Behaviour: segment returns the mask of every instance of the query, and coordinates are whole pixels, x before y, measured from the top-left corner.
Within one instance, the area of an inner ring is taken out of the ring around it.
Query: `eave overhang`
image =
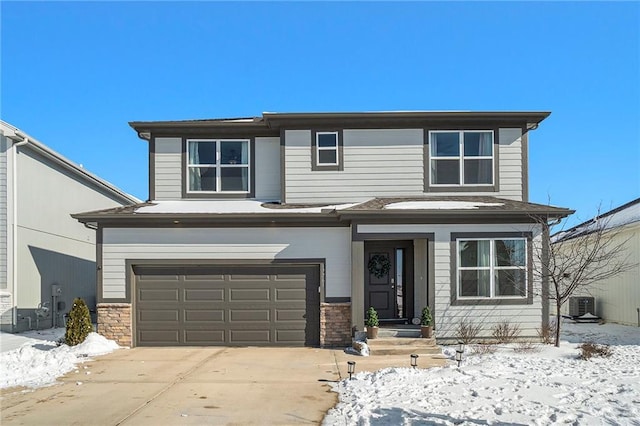
[[[549,116],[551,112],[541,111],[500,112],[496,111],[475,112],[467,111],[386,111],[381,112],[332,112],[310,113],[263,113],[262,117],[227,119],[180,120],[166,121],[133,121],[129,123],[142,139],[149,140],[152,134],[156,136],[194,136],[214,133],[233,135],[252,134],[258,136],[278,136],[281,129],[317,128],[321,127],[352,128],[423,128],[433,126],[509,126],[522,128],[526,131],[537,128],[540,122]]]

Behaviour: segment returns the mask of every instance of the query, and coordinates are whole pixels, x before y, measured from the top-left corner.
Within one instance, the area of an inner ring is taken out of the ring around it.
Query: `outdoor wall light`
[[[412,354],[410,355],[411,359],[411,366],[415,369],[417,366],[417,361],[419,356],[416,354]]]
[[[456,350],[456,353],[455,358],[459,367],[461,365],[462,359],[462,355],[464,352],[464,342],[462,341],[458,341],[458,346]]]
[[[352,374],[354,374],[356,361],[349,361],[347,362],[348,366],[348,371],[350,381],[352,378]]]

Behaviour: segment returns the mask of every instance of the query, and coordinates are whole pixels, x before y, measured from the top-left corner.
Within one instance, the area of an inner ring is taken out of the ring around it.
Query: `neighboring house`
[[[625,251],[622,256],[627,256],[628,265],[632,267],[618,275],[578,290],[574,295],[575,297],[588,296],[593,296],[595,300],[595,314],[606,321],[627,325],[640,326],[640,197],[630,202],[567,230],[560,232],[551,237],[553,244],[564,243],[571,243],[571,240],[581,238],[591,233],[599,227],[604,226],[606,238],[615,238],[612,242],[614,246],[624,242]],[[563,314],[569,314],[569,302],[563,305]]]
[[[375,306],[383,322],[411,322],[427,304],[432,310],[439,341],[455,340],[455,329],[462,318],[483,324],[482,336],[490,336],[493,325],[504,320],[519,324],[524,336],[533,337],[548,317],[548,307],[535,290],[531,272],[533,244],[548,242],[547,222],[571,214],[570,210],[528,202],[528,134],[550,114],[546,112],[375,112],[367,113],[264,113],[262,117],[212,120],[137,122],[129,123],[149,145],[149,203],[75,215],[78,220],[98,227],[98,331],[127,345],[337,345],[349,342],[354,329],[363,330],[366,307]]]
[[[135,198],[126,194],[50,149],[33,138],[7,123],[0,120],[0,330],[13,332],[63,325],[63,315],[70,310],[74,297],[83,297],[91,309],[95,309],[96,292],[95,231],[77,222],[69,215],[82,210],[114,207],[140,202]]]

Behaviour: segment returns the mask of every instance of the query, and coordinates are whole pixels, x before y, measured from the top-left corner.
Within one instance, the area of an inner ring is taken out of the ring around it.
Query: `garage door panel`
[[[255,309],[247,310],[249,309],[232,309],[228,312],[230,313],[229,318],[229,322],[266,322],[270,321],[270,310],[266,309],[259,310]]]
[[[304,317],[305,319],[305,309],[275,309],[276,321],[300,321],[305,322]]]
[[[270,330],[235,330],[231,329],[230,332],[230,343],[255,344],[269,344],[271,341],[271,335]]]
[[[225,319],[225,311],[220,309],[218,310],[184,310],[184,321],[186,326],[188,323],[199,322],[224,323]]]
[[[179,299],[179,292],[177,288],[169,289],[164,289],[157,288],[153,289],[139,289],[139,301],[144,302],[159,302],[166,301],[177,302]]]
[[[300,300],[304,301],[306,293],[305,289],[291,289],[275,288],[275,301],[283,301]]]
[[[305,339],[305,334],[304,330],[300,331],[301,330],[276,330],[276,341],[283,344],[294,343]]]
[[[184,280],[190,282],[196,283],[197,282],[209,283],[216,282],[224,282],[225,280],[224,275],[216,274],[218,275],[206,275],[202,274],[202,275],[189,274],[184,276]]]
[[[138,339],[138,343],[141,345],[176,345],[180,343],[178,330],[140,330],[137,335]]]
[[[184,343],[188,345],[211,345],[223,343],[225,342],[225,330],[184,330],[183,337]]]
[[[195,267],[191,266],[143,267],[133,267],[137,274],[150,274],[136,276],[136,344],[150,346],[199,345],[269,345],[298,346],[319,344],[319,296],[317,290],[319,283],[318,267],[304,266],[269,266],[240,265],[234,266]]]
[[[224,301],[225,292],[224,289],[192,289],[188,288],[184,290],[184,301],[188,302],[191,301]]]
[[[239,289],[231,288],[229,292],[229,301],[232,302],[260,301],[270,301],[270,289]]]
[[[148,310],[144,309],[140,309],[138,312],[138,318],[140,322],[172,321],[177,322],[179,319],[179,314],[178,310],[174,309],[163,310],[161,309]]]

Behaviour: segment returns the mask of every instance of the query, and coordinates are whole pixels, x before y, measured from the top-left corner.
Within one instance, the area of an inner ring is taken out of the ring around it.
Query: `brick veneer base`
[[[97,306],[97,332],[108,339],[114,340],[121,346],[132,347],[132,327],[131,304],[127,303],[99,303]]]
[[[321,303],[320,310],[320,343],[322,347],[335,346],[351,346],[351,303]]]

